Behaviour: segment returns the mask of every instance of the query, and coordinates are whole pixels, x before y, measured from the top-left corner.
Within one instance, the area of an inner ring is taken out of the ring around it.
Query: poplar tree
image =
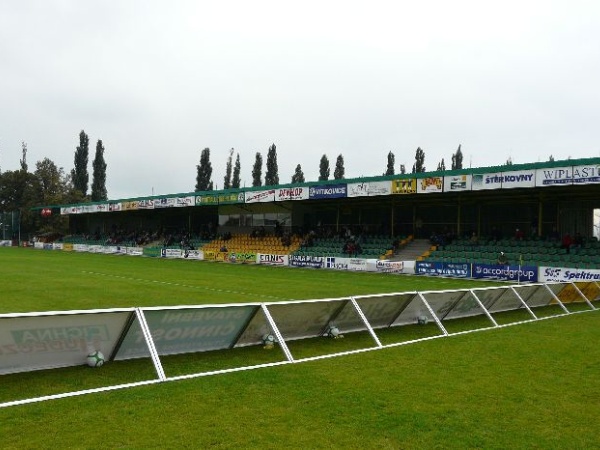
[[[233,174],[231,186],[233,188],[240,188],[240,182],[241,184],[240,176],[241,168],[239,152],[236,156],[236,159],[233,171]]]
[[[336,163],[336,165],[334,171],[334,179],[338,180],[344,178],[345,171],[344,164],[344,159],[341,153],[337,158]]]
[[[200,161],[197,167],[197,173],[195,191],[213,191],[213,182],[211,181],[212,171],[212,166],[210,162],[210,148],[206,148],[201,152]]]
[[[395,155],[390,151],[387,156],[387,168],[385,174],[386,175],[394,175],[395,173],[394,164],[395,166]]]
[[[445,171],[446,169],[444,160],[442,157],[442,160],[438,163],[437,170],[438,171]]]
[[[89,176],[88,170],[89,152],[89,139],[86,133],[82,130],[79,135],[79,145],[76,149],[74,157],[74,167],[71,172],[71,176],[74,189],[80,192],[83,196],[87,195]]]
[[[291,180],[292,183],[303,183],[305,182],[305,178],[300,164],[299,163],[296,167],[295,172],[292,177]]]
[[[100,201],[108,199],[106,185],[106,173],[107,165],[104,158],[104,150],[102,139],[97,141],[95,156],[92,164],[93,170],[92,176],[91,197],[91,201]]]
[[[319,177],[318,181],[325,181],[329,179],[330,171],[329,161],[326,155],[325,154],[321,157],[320,164]]]
[[[229,152],[229,154],[226,165],[226,172],[225,172],[223,188],[228,190],[231,186],[232,166],[232,161],[234,150],[232,147]]]
[[[253,166],[252,173],[252,186],[256,187],[257,186],[262,186],[262,180],[261,182],[262,172],[262,167],[263,161],[262,156],[258,151],[256,154],[255,162]]]
[[[277,156],[276,147],[273,143],[268,150],[266,165],[265,186],[278,185],[279,183]]]
[[[415,164],[414,162],[412,173],[414,173],[425,172],[426,170],[424,165],[425,155],[424,151],[419,147],[418,147],[416,151],[415,158]]]
[[[459,145],[457,150],[452,156],[451,170],[455,170],[462,169],[463,167],[463,155],[461,149],[461,145]]]

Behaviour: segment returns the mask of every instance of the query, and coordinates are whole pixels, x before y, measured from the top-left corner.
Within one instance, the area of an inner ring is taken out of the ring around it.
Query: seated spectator
[[[501,251],[498,256],[497,260],[497,264],[502,265],[508,265],[509,263],[509,261],[506,255],[503,251]]]
[[[569,233],[568,232],[563,235],[563,237],[561,243],[561,248],[564,248],[566,251],[566,253],[570,253],[570,250],[573,243],[573,241]]]
[[[524,239],[524,235],[523,231],[518,228],[516,228],[515,232],[515,236],[514,236],[516,240],[522,240]]]
[[[479,245],[479,239],[476,233],[477,232],[473,232],[470,238],[470,243],[472,246],[476,246]]]

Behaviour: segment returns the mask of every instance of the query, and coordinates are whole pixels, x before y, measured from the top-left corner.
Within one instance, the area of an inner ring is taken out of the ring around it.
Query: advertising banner
[[[591,281],[600,282],[600,269],[586,269],[568,268],[562,267],[558,268],[554,267],[539,267],[539,282],[568,282]]]
[[[143,254],[143,248],[141,247],[126,247],[126,254],[132,256],[142,256]]]
[[[258,254],[257,262],[260,264],[272,265],[281,266],[287,266],[289,263],[289,255],[265,254]]]
[[[311,186],[309,189],[309,199],[322,199],[343,198],[347,196],[347,184],[341,184],[339,185],[331,185]]]
[[[385,195],[391,195],[391,181],[375,181],[370,182],[364,181],[366,182],[348,184],[348,192],[347,196],[350,197],[376,196]]]
[[[194,206],[195,202],[195,200],[193,196],[185,196],[183,197],[176,197],[175,200],[175,207],[187,207]]]
[[[154,200],[152,199],[149,199],[145,200],[140,200],[136,203],[138,203],[138,209],[154,209]]]
[[[122,204],[119,202],[115,202],[117,203],[109,203],[108,207],[110,212],[116,212],[121,211],[122,207]]]
[[[471,277],[471,268],[469,263],[453,263],[431,262],[417,261],[415,264],[415,273],[420,274],[466,278]]]
[[[99,204],[91,205],[92,209],[92,212],[108,212],[109,210],[109,204],[103,203],[105,204]]]
[[[239,191],[241,192],[236,192],[220,194],[218,196],[218,200],[219,204],[229,204],[244,203],[245,196],[243,191]]]
[[[161,250],[161,257],[164,258],[180,258],[184,255],[183,254],[181,249],[163,248]]]
[[[502,189],[521,188],[528,187],[535,187],[535,170],[523,170],[521,171],[512,171],[502,172],[501,179]]]
[[[342,270],[349,270],[349,266],[350,258],[327,257],[325,259],[325,268],[329,269]]]
[[[1,319],[0,336],[0,374],[60,367],[84,365],[89,352],[96,350],[100,351],[105,355],[110,355],[119,339],[132,312],[119,312],[88,314],[69,314],[63,315],[18,317],[9,319]]]
[[[375,264],[375,269],[377,272],[388,273],[404,273],[404,263],[401,261],[397,261],[377,260]]]
[[[200,195],[196,196],[196,205],[203,205],[218,204],[218,195],[216,194],[203,194],[205,195]]]
[[[348,270],[353,271],[367,271],[367,260],[365,259],[353,258],[349,258],[348,263]]]
[[[244,264],[247,263],[256,263],[257,259],[256,253],[252,252],[229,252],[229,262],[240,263]]]
[[[413,194],[417,192],[417,180],[413,178],[409,179],[398,179],[392,181],[392,194]]]
[[[299,267],[322,268],[324,264],[324,257],[307,256],[303,256],[289,255],[289,266]]]
[[[154,208],[166,208],[175,207],[176,205],[176,198],[172,197],[164,197],[160,198],[154,199]]]
[[[417,193],[439,193],[443,192],[443,177],[428,177],[422,178],[417,179]]]
[[[501,189],[501,172],[497,172],[495,173],[473,174],[472,177],[472,190],[475,191],[484,190]]]
[[[302,200],[307,200],[309,197],[309,189],[306,187],[291,187],[289,188],[280,188],[276,189],[276,193],[275,195],[277,201]]]
[[[466,191],[471,190],[472,179],[471,175],[464,174],[460,175],[444,176],[444,192],[455,192]]]
[[[144,310],[144,314],[157,350],[160,355],[164,355],[205,351],[229,348],[235,343],[239,335],[256,310],[255,306],[244,306],[237,307],[217,308],[194,308],[170,310]],[[136,320],[127,334],[116,356],[117,360],[141,357],[149,355],[142,330]]]
[[[122,209],[125,210],[138,210],[139,208],[139,202],[137,201],[125,201],[127,202],[122,202]]]
[[[581,165],[583,166],[563,167],[536,170],[536,186],[540,187],[551,186],[557,186],[575,184],[593,184],[600,183],[600,166],[592,165]]]
[[[245,192],[245,203],[271,202],[275,201],[275,189],[270,189],[272,190],[257,191]]]
[[[511,171],[488,174],[478,176],[478,183],[480,182],[483,186],[473,190],[494,189],[498,189],[500,188],[505,189],[529,187],[535,187],[535,172],[532,170],[524,170],[522,171]]]
[[[536,266],[522,266],[512,265],[508,266],[502,265],[473,264],[472,275],[473,278],[482,279],[496,279],[520,282],[538,282],[538,270]]]
[[[182,251],[182,256],[184,259],[197,260],[203,260],[203,252],[200,250],[191,249],[187,249]]]

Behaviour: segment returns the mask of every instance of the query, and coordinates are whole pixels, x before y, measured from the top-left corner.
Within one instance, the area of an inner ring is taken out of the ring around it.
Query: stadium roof
[[[481,174],[526,170],[531,170],[590,165],[600,165],[600,157],[572,159],[542,162],[494,166],[474,168],[466,168],[458,170],[433,171],[427,172],[410,173],[346,179],[315,181],[300,183],[291,183],[276,185],[234,188],[222,190],[187,192],[118,199],[112,199],[96,202],[88,202],[71,204],[37,206],[30,209],[37,210],[44,208],[53,208],[76,207],[80,205],[89,205],[124,202],[139,201],[177,197],[211,195],[233,195],[242,192],[263,191],[267,189],[276,189],[290,187],[303,187],[344,185],[354,183],[398,180],[419,179],[433,177]]]

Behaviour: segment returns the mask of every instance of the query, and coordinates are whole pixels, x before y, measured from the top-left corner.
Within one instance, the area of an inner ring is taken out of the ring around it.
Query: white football
[[[87,355],[87,362],[88,366],[93,367],[99,367],[103,365],[105,361],[104,355],[99,351],[95,351]]]

